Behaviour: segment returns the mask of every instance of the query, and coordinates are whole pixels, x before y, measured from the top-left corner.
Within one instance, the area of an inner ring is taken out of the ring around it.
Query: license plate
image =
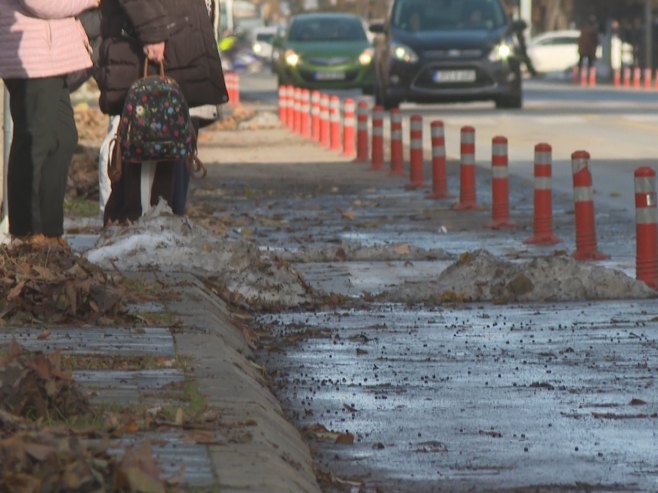
[[[314,75],[316,80],[321,80],[325,81],[330,80],[344,80],[346,76],[347,75],[343,72],[318,72]]]
[[[448,70],[444,71],[438,71],[434,72],[433,77],[433,81],[437,83],[444,83],[467,82],[475,82],[476,78],[476,72],[473,70]]]

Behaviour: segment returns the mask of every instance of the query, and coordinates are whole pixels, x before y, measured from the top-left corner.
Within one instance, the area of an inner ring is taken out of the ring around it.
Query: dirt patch
[[[658,293],[641,282],[627,276],[623,272],[577,261],[570,257],[564,256],[539,257],[525,263],[513,263],[499,258],[484,250],[464,253],[459,260],[445,270],[435,282],[408,282],[379,296],[379,300],[393,302],[473,302],[477,301],[518,302],[569,301],[615,299],[644,299],[657,297]]]

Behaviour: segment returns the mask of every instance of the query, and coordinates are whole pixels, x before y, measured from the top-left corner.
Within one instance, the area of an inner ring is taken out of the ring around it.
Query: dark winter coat
[[[100,49],[98,83],[101,91],[99,106],[104,113],[115,115],[121,113],[127,91],[133,82],[142,76],[144,59],[143,45],[165,41],[165,73],[178,81],[190,107],[208,104],[221,104],[228,101],[228,94],[225,84],[219,55],[211,21],[204,0],[103,0],[101,32],[103,38]],[[157,73],[157,66],[150,63],[150,73]]]

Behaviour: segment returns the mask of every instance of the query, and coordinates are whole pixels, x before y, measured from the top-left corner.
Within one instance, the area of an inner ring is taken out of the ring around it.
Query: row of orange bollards
[[[343,103],[342,119],[340,98],[283,85],[279,91],[279,113],[281,121],[296,133],[309,137],[327,147],[363,163],[369,162],[372,170],[384,170],[384,109],[375,105],[370,113],[367,103],[346,99]],[[636,278],[658,290],[658,230],[656,212],[656,177],[653,168],[643,167],[635,171],[636,203]],[[573,257],[578,260],[600,260],[608,257],[597,249],[592,181],[589,152],[580,150],[571,154],[575,213],[576,247]],[[533,235],[524,243],[538,245],[550,245],[562,241],[553,233],[552,202],[552,147],[545,142],[535,145]],[[505,136],[495,136],[492,140],[492,195],[491,220],[487,227],[494,229],[510,229],[516,227],[510,219],[509,206],[508,143]],[[477,200],[475,147],[475,128],[465,125],[460,133],[459,198],[451,209],[460,211],[481,210]],[[431,192],[426,195],[431,199],[448,199],[444,124],[439,119],[430,123],[432,157],[431,161],[432,179]],[[405,189],[426,189],[424,178],[423,120],[421,115],[412,115],[410,119],[409,148],[409,181]],[[404,162],[402,138],[402,118],[398,109],[390,110],[390,176],[404,176]],[[369,120],[373,128],[369,139]]]
[[[627,88],[651,90],[658,90],[658,68],[654,71],[650,68],[631,67],[627,66],[620,69],[613,69],[613,86],[616,88]],[[592,67],[580,70],[577,66],[573,68],[572,77],[572,82],[578,84],[583,87],[595,87],[597,84],[597,76],[596,67]]]

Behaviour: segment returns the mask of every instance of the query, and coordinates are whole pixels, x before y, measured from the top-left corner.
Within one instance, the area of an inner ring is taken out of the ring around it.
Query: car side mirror
[[[369,31],[372,33],[377,34],[381,34],[385,32],[384,23],[380,22],[374,22],[369,25]]]

